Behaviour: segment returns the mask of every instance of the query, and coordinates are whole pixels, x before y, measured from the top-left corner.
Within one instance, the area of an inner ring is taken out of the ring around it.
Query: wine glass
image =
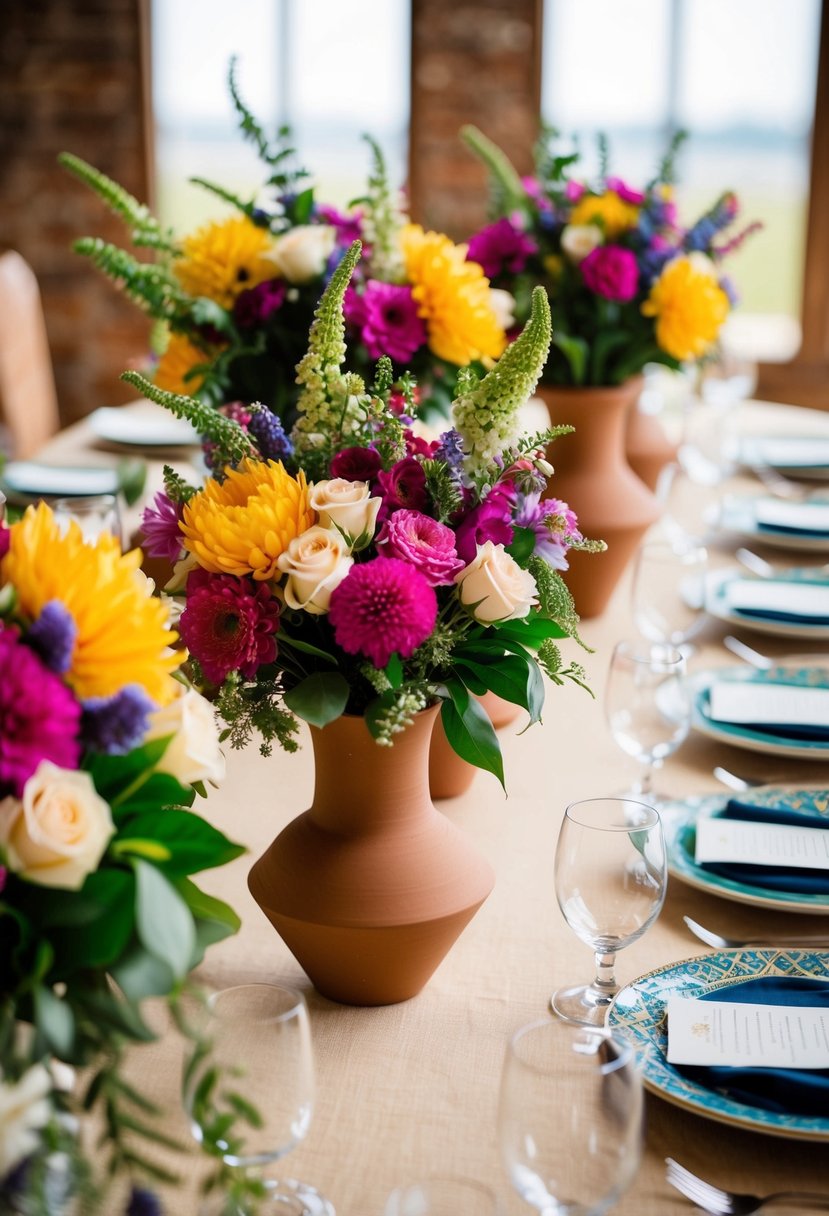
[[[513,1188],[528,1205],[546,1216],[597,1216],[612,1207],[630,1186],[638,1170],[642,1148],[643,1089],[632,1046],[596,1028],[571,1026],[548,1018],[517,1030],[508,1044],[502,1074],[498,1118],[501,1155]]]
[[[621,749],[644,765],[643,775],[627,793],[651,804],[665,800],[653,788],[653,773],[684,741],[690,729],[690,698],[685,680],[686,660],[677,647],[638,641],[620,641],[613,650],[605,696],[605,715],[612,737]]]
[[[618,988],[614,973],[616,951],[639,939],[661,911],[667,885],[666,852],[660,816],[653,807],[620,796],[579,800],[567,806],[558,839],[555,862],[555,889],[559,906],[571,930],[595,952],[596,975],[592,983],[558,990],[552,995],[551,1008],[565,1020],[600,1027]]]
[[[704,625],[705,577],[708,560],[707,549],[689,539],[683,540],[649,540],[641,545],[636,556],[632,581],[632,602],[633,618],[639,632],[649,641],[679,647],[688,642]]]
[[[120,542],[122,541],[122,528],[117,496],[113,494],[108,493],[97,495],[55,498],[51,503],[55,518],[62,531],[66,531],[71,521],[78,522],[85,542],[94,544],[98,537],[104,533],[109,533]]]
[[[211,996],[206,1003],[204,1031],[184,1073],[184,1102],[194,1138],[238,1175],[219,1211],[225,1216],[334,1216],[334,1207],[310,1185],[291,1179],[278,1181],[262,1178],[255,1172],[293,1150],[306,1136],[311,1123],[314,1100],[314,1075],[309,1015],[303,995],[291,989],[264,984],[236,986]]]
[[[383,1211],[383,1216],[462,1216],[500,1216],[502,1209],[495,1193],[487,1186],[477,1181],[453,1176],[436,1176],[395,1188],[387,1198]]]

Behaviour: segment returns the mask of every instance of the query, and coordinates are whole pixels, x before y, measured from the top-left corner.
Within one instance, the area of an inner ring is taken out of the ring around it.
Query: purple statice
[[[732,192],[726,192],[721,196],[710,210],[704,215],[686,232],[683,242],[684,249],[688,251],[708,251],[716,235],[730,225],[737,216],[739,207],[736,195]]]
[[[82,702],[81,735],[83,745],[91,751],[108,755],[123,755],[140,745],[147,731],[149,716],[157,707],[142,687],[135,683],[124,687],[114,695],[89,698]]]
[[[355,241],[363,239],[363,213],[359,209],[347,215],[329,204],[321,204],[316,207],[316,215],[319,220],[335,228],[336,232],[336,245],[347,248]]]
[[[738,233],[731,237],[728,241],[721,245],[712,248],[710,252],[713,257],[720,259],[736,251],[743,243],[747,237],[758,231],[762,230],[764,224],[760,221],[754,221],[748,225]]]
[[[519,496],[514,517],[515,525],[535,532],[536,538],[534,553],[544,559],[553,569],[564,570],[568,569],[567,552],[573,542],[582,539],[575,514],[564,501],[553,498],[541,500],[539,491]]]
[[[464,455],[462,447],[462,437],[458,431],[453,428],[443,432],[439,437],[433,458],[444,463],[454,470],[459,471],[462,467]]]
[[[647,249],[639,255],[639,269],[642,280],[645,286],[651,284],[661,273],[664,267],[678,252],[675,246],[671,245],[665,238],[658,234],[651,239]]]
[[[738,306],[740,299],[736,286],[730,276],[722,275],[719,279],[719,285],[728,298],[730,305],[732,309]]]
[[[163,1216],[163,1209],[160,1201],[155,1192],[143,1187],[133,1186],[131,1190],[129,1200],[123,1216]]]
[[[71,614],[60,600],[52,600],[45,604],[40,614],[27,631],[26,641],[37,653],[49,670],[57,674],[64,674],[70,667],[77,631],[77,625]]]
[[[182,538],[179,526],[183,511],[182,504],[174,502],[164,491],[158,491],[151,504],[145,507],[141,519],[141,532],[144,548],[149,556],[167,560],[173,563],[177,562],[181,556],[182,548]]]
[[[251,414],[248,430],[255,441],[260,454],[265,460],[285,460],[293,454],[293,444],[286,433],[278,416],[261,404],[251,408]]]
[[[255,329],[266,325],[270,318],[281,309],[286,297],[287,287],[283,279],[272,279],[261,283],[254,287],[243,291],[237,296],[233,309],[233,319],[241,329]]]
[[[480,263],[486,277],[492,279],[503,273],[515,274],[524,271],[530,256],[538,252],[538,245],[507,217],[503,217],[488,225],[472,236],[468,244],[467,261]]]
[[[391,284],[372,279],[366,282],[362,295],[363,317],[360,338],[370,357],[377,360],[382,355],[387,355],[396,362],[406,364],[427,339],[427,331],[410,286]]]

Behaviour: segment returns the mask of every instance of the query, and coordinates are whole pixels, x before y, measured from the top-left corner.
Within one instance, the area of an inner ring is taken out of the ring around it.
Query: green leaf
[[[130,818],[127,825],[118,835],[116,845],[118,852],[127,851],[146,857],[140,846],[144,840],[162,848],[165,855],[148,859],[155,861],[158,869],[169,876],[178,877],[226,864],[245,853],[245,848],[230,841],[218,830],[194,812],[172,808],[160,810],[144,811]]]
[[[393,652],[385,669],[385,674],[392,688],[397,690],[401,686],[403,679],[403,665],[399,655],[395,652]]]
[[[71,1055],[74,1040],[75,1028],[73,1011],[68,1001],[58,998],[49,987],[39,986],[34,991],[35,1017],[37,1029],[56,1056],[64,1060]]]
[[[148,952],[169,965],[177,979],[187,975],[195,944],[195,928],[192,915],[184,900],[163,874],[156,867],[136,859],[133,863],[137,881],[136,900],[136,927],[140,941]]]
[[[587,343],[584,339],[568,335],[560,330],[553,332],[552,343],[562,352],[569,366],[574,384],[579,385],[585,383],[585,378],[589,348]]]
[[[490,720],[485,711],[459,680],[450,677],[445,686],[450,699],[444,700],[441,710],[441,717],[448,742],[460,757],[470,763],[494,774],[504,788],[503,763],[498,741]]]
[[[169,965],[160,959],[152,955],[136,943],[111,970],[112,977],[129,1000],[137,1002],[151,996],[164,996],[171,992],[175,984],[175,977]]]
[[[312,644],[284,633],[280,632],[279,637],[279,641],[280,647],[287,647],[320,658],[333,665],[337,665],[337,658],[333,655]]]
[[[514,539],[505,549],[519,565],[523,565],[534,551],[536,542],[536,534],[533,529],[516,526],[514,530]]]
[[[97,791],[106,801],[111,802],[117,795],[144,775],[152,772],[169,744],[169,736],[148,742],[124,755],[112,756],[94,754],[85,761],[84,767],[91,775]]]
[[[225,926],[230,934],[237,932],[241,926],[241,920],[232,907],[223,901],[202,891],[198,886],[185,877],[175,883],[176,888],[183,897],[194,917],[198,919],[214,921]]]
[[[119,487],[128,506],[133,506],[142,496],[146,482],[147,466],[145,461],[133,458],[119,460],[117,467],[117,477]]]
[[[517,641],[533,650],[543,641],[549,638],[562,638],[568,636],[565,630],[555,621],[536,613],[531,613],[527,617],[498,625],[496,630],[498,638],[508,639]]]
[[[294,200],[293,205],[293,216],[295,224],[300,225],[306,224],[311,214],[314,201],[314,192],[313,188],[307,188],[299,193]]]
[[[349,695],[349,684],[340,672],[317,672],[308,676],[286,694],[283,699],[286,705],[299,717],[313,725],[321,728],[342,715],[345,710]]]
[[[76,901],[66,900],[67,915],[56,923],[49,935],[55,950],[55,975],[65,977],[84,970],[108,966],[120,957],[133,931],[135,918],[134,896],[135,880],[131,872],[122,869],[104,868],[88,876],[79,896],[77,920],[70,912]]]
[[[471,670],[485,685],[489,690],[506,700],[529,711],[531,724],[539,721],[544,701],[544,684],[539,670],[533,658],[509,654],[497,662],[482,665],[465,659],[462,664],[464,671]]]

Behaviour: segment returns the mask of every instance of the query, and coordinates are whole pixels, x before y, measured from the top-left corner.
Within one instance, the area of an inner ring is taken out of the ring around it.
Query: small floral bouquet
[[[253,142],[267,175],[261,197],[245,200],[218,184],[192,179],[234,207],[229,218],[206,224],[182,239],[162,227],[144,206],[96,169],[68,153],[61,157],[62,164],[89,186],[130,228],[133,245],[154,250],[155,260],[149,263],[99,238],[83,238],[74,245],[159,323],[154,338],[159,360],[151,378],[160,389],[193,396],[229,411],[251,430],[260,448],[276,458],[282,456],[283,426],[291,427],[298,392],[294,369],[304,351],[316,304],[335,266],[354,239],[362,239],[367,253],[349,292],[346,311],[354,370],[363,370],[385,353],[399,366],[413,368],[438,404],[449,402],[459,366],[499,357],[506,344],[505,323],[511,323],[510,302],[502,292],[492,292],[481,268],[446,236],[412,225],[389,187],[381,150],[371,141],[374,163],[365,196],[346,213],[316,200],[314,188],[305,185],[306,171],[296,167],[286,127],[271,141],[239,96],[232,62],[228,85],[243,137]],[[266,408],[253,418],[246,407],[256,400]]]
[[[468,256],[481,264],[492,283],[513,293],[518,318],[527,316],[532,288],[540,282],[548,292],[555,323],[552,353],[544,374],[544,384],[612,386],[641,371],[646,363],[657,362],[675,368],[711,353],[722,325],[736,301],[735,291],[719,264],[761,225],[755,223],[727,239],[724,234],[738,216],[738,198],[726,191],[706,213],[688,228],[679,224],[673,198],[675,156],[685,134],[675,137],[654,178],[640,191],[609,172],[606,145],[602,142],[602,166],[597,182],[587,182],[571,174],[579,159],[579,152],[555,153],[555,132],[546,132],[537,148],[535,176],[521,179],[503,152],[473,126],[461,132],[468,146],[481,157],[491,173],[495,219],[470,239]]]
[[[540,718],[544,697],[543,670],[554,683],[585,678],[579,664],[564,665],[555,639],[577,636],[572,600],[560,575],[570,548],[601,549],[603,544],[583,539],[570,506],[550,496],[544,447],[569,426],[522,438],[517,413],[534,388],[550,349],[550,310],[543,288],[535,291],[527,327],[483,379],[464,371],[452,409],[453,426],[432,443],[419,438],[410,427],[415,386],[407,374],[402,377],[403,413],[396,402],[390,360],[381,358],[372,387],[342,368],[345,358],[343,302],[361,250],[356,241],[336,269],[320,302],[297,377],[302,390],[285,461],[271,462],[236,421],[191,399],[162,392],[133,371],[123,377],[210,436],[220,470],[199,490],[166,471],[166,490],[145,513],[143,528],[149,550],[178,563],[171,587],[185,594],[179,627],[189,650],[192,678],[214,698],[234,746],[243,746],[257,729],[266,755],[274,739],[290,751],[295,748],[296,715],[319,727],[346,713],[362,715],[379,744],[390,744],[417,712],[441,699],[443,724],[452,747],[465,759],[503,778],[500,750],[490,720],[473,695],[490,690]]]
[[[152,1178],[160,1173],[142,1152],[142,1139],[163,1139],[152,1124],[157,1111],[124,1077],[120,1062],[126,1044],[154,1038],[140,1011],[144,997],[174,997],[208,945],[236,931],[239,921],[228,906],[201,891],[190,875],[225,863],[244,852],[191,809],[195,795],[224,774],[212,705],[177,677],[184,655],[167,623],[167,609],[138,568],[140,552],[123,553],[110,535],[85,544],[77,523],[62,533],[48,506],[41,504],[7,527],[0,522],[0,1210],[42,1214],[62,1210],[60,1197],[82,1195],[89,1211],[100,1201],[99,1184],[79,1144],[77,1115],[98,1111],[104,1131],[101,1141],[107,1172]],[[129,1212],[155,1212],[152,1194],[136,1181]],[[72,1065],[87,1069],[81,1093],[72,1093]]]

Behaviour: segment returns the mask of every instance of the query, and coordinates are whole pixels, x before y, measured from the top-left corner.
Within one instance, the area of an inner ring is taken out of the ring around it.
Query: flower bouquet
[[[187,397],[166,393],[131,371],[124,378],[209,436],[217,472],[198,490],[167,471],[165,493],[145,512],[143,528],[150,551],[178,562],[172,586],[185,594],[179,623],[194,681],[214,698],[232,746],[242,746],[258,730],[266,754],[274,741],[293,751],[297,716],[320,728],[344,714],[361,715],[378,743],[388,745],[419,711],[440,701],[447,738],[461,757],[503,778],[500,750],[490,721],[473,695],[490,690],[540,718],[544,697],[543,670],[554,683],[584,680],[579,664],[563,665],[556,639],[577,636],[577,618],[561,576],[569,550],[603,547],[582,537],[570,505],[542,495],[551,472],[542,447],[572,427],[521,437],[517,413],[535,386],[550,347],[550,311],[543,288],[533,294],[530,321],[497,363],[480,381],[472,369],[462,372],[452,411],[453,427],[428,443],[410,427],[415,385],[407,373],[400,380],[401,414],[390,360],[381,358],[372,386],[343,368],[346,354],[343,304],[361,249],[355,241],[333,274],[316,311],[307,353],[296,368],[300,392],[289,454],[280,462],[268,461],[236,420]]]
[[[760,225],[754,223],[731,237],[724,236],[740,212],[736,195],[727,191],[689,228],[679,224],[674,198],[675,158],[685,134],[675,137],[653,178],[640,190],[609,172],[606,146],[602,143],[602,167],[597,181],[589,182],[574,175],[579,152],[555,152],[555,132],[547,132],[536,148],[536,175],[521,179],[503,152],[473,126],[462,131],[466,144],[488,165],[493,187],[495,220],[470,238],[468,256],[481,264],[491,282],[515,295],[517,318],[527,317],[533,286],[545,285],[555,318],[553,349],[543,375],[544,384],[601,386],[620,384],[651,362],[675,368],[709,354],[737,297],[720,264]]]
[[[243,137],[252,142],[267,174],[261,197],[245,200],[223,186],[192,179],[234,208],[229,218],[209,223],[179,240],[122,188],[79,158],[64,153],[61,163],[94,190],[130,228],[133,245],[153,250],[156,259],[150,263],[98,238],[83,238],[74,245],[158,322],[153,341],[159,357],[151,378],[159,388],[195,397],[228,411],[250,431],[263,454],[278,459],[286,453],[282,423],[291,428],[298,393],[294,368],[304,351],[317,300],[346,248],[359,237],[367,250],[345,305],[353,370],[364,370],[382,354],[420,374],[421,390],[446,412],[459,367],[499,356],[506,344],[503,320],[511,319],[505,294],[491,291],[481,268],[447,237],[409,223],[399,200],[390,189],[381,150],[370,140],[374,163],[365,194],[346,214],[317,200],[304,169],[296,167],[286,127],[271,141],[239,95],[232,61],[228,85]],[[266,408],[254,416],[246,407],[256,400]]]
[[[97,1112],[103,1127],[97,1163],[136,1179],[129,1212],[156,1212],[153,1197],[138,1181],[160,1173],[142,1149],[142,1141],[164,1140],[153,1124],[157,1110],[126,1081],[121,1065],[124,1048],[155,1037],[142,1017],[141,1003],[146,996],[173,998],[207,946],[236,931],[239,921],[228,906],[201,891],[190,875],[225,863],[244,852],[191,809],[196,794],[224,773],[212,706],[178,677],[183,656],[167,623],[167,610],[138,569],[139,552],[123,554],[112,536],[85,544],[77,523],[62,533],[48,506],[39,504],[0,534],[0,1209],[38,1215],[63,1210],[60,1200],[82,1194],[86,1212],[102,1201],[99,1182],[79,1143],[77,1115]],[[73,1093],[69,1065],[85,1067],[82,1093]]]

